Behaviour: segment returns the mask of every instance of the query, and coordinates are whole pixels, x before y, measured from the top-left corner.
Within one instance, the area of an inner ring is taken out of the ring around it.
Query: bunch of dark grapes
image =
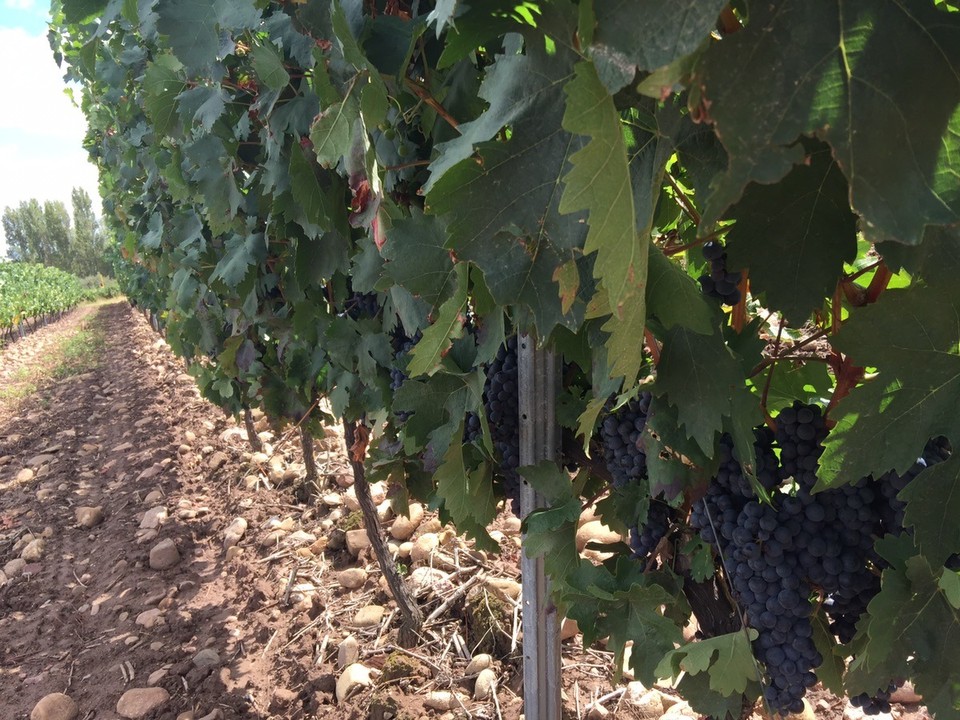
[[[906,503],[898,498],[899,493],[904,489],[925,469],[947,459],[951,452],[949,443],[943,436],[931,440],[927,443],[920,458],[902,475],[890,470],[877,480],[880,494],[878,509],[882,517],[884,534],[899,535],[904,532],[903,522]]]
[[[482,426],[480,416],[474,412],[468,412],[465,417],[465,421],[463,435],[463,443],[466,444],[472,443],[479,439],[482,435]]]
[[[826,421],[819,407],[795,401],[792,407],[784,408],[777,417],[776,440],[780,448],[780,477],[784,480],[792,478],[802,490],[811,491],[816,483],[819,458],[824,450],[822,444],[827,435]]]
[[[519,515],[519,500],[522,480],[518,472],[519,462],[519,405],[517,347],[517,336],[512,336],[500,347],[496,356],[487,369],[483,398],[484,406],[496,454],[499,461],[499,474],[503,481],[504,494],[510,499],[514,514]]]
[[[646,455],[643,443],[643,436],[648,416],[651,399],[650,393],[646,392],[641,394],[605,417],[600,426],[600,441],[603,449],[606,465],[613,478],[613,487],[623,487],[647,477]]]
[[[345,304],[345,311],[348,317],[354,320],[358,320],[372,318],[376,317],[380,307],[376,293],[353,293]]]
[[[646,562],[669,531],[676,511],[665,503],[651,499],[645,523],[630,528],[630,536],[629,543],[633,558]]]
[[[872,696],[867,693],[863,693],[850,699],[851,705],[861,708],[866,715],[876,715],[882,713],[891,713],[890,700],[891,696],[902,683],[892,682],[885,689],[881,689]]]
[[[391,343],[394,353],[394,363],[390,370],[391,384],[390,382],[391,391],[396,392],[409,377],[402,368],[405,367],[407,358],[410,352],[420,339],[421,334],[418,330],[414,337],[409,337],[399,327],[391,334]],[[412,415],[412,411],[395,411],[394,415],[400,423],[404,422]]]
[[[723,304],[731,307],[737,305],[742,297],[738,285],[741,276],[739,272],[728,272],[727,267],[727,254],[723,245],[715,241],[709,241],[702,246],[703,257],[710,262],[710,271],[699,278],[702,291],[705,295],[717,299]]]

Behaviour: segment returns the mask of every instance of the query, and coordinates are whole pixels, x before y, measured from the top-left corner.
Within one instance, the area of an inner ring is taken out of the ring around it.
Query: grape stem
[[[459,123],[431,94],[428,89],[410,78],[404,78],[404,84],[422,101],[428,105],[454,129],[460,132]]]
[[[773,418],[767,409],[768,397],[773,375],[776,367],[776,363],[779,358],[779,352],[784,326],[783,318],[781,317],[775,342],[772,359],[762,393],[760,405],[767,425],[772,430],[776,431],[776,424]]]
[[[673,189],[676,194],[676,199],[678,204],[684,212],[688,215],[695,225],[699,226],[701,221],[701,216],[685,192],[670,172],[665,172],[665,177]]]
[[[656,339],[650,330],[645,328],[644,335],[645,342],[651,354],[654,365],[658,365],[661,357],[661,349]]]

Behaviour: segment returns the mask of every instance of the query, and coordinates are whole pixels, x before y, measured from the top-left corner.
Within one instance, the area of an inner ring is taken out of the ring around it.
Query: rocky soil
[[[395,517],[382,485],[372,487],[389,542],[428,618],[422,642],[412,650],[396,647],[397,613],[362,529],[341,434],[331,427],[316,448],[323,483],[309,503],[301,505],[303,468],[296,436],[278,436],[261,417],[255,422],[266,451],[252,454],[244,428],[199,397],[192,379],[142,317],[123,302],[80,310],[0,351],[0,383],[42,360],[46,348],[87,321],[108,329],[108,339],[99,369],[46,385],[24,402],[0,407],[0,716],[14,720],[301,718],[519,718],[521,709],[519,629],[519,522],[507,513],[499,518],[492,533],[502,549],[498,556],[479,552],[420,505],[411,505],[409,517]],[[612,656],[601,647],[584,648],[575,625],[565,623],[563,690],[567,718],[696,718],[696,714],[666,687],[647,689],[625,678],[619,686],[611,684]],[[825,692],[813,695],[809,717],[856,720],[858,712]],[[587,512],[578,540],[617,540]],[[923,718],[922,708],[896,705],[893,717]]]

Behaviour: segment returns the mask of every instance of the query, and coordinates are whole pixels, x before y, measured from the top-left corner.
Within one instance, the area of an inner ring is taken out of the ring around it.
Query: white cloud
[[[5,7],[20,10],[27,10],[33,7],[35,3],[35,0],[4,0]]]
[[[19,28],[0,27],[0,65],[4,70],[4,95],[8,100],[0,112],[0,210],[32,198],[40,200],[60,200],[70,207],[70,191],[73,186],[83,186],[94,199],[94,206],[98,209],[96,168],[88,162],[82,143],[87,124],[82,113],[65,94],[62,72],[55,63],[45,34],[32,35]],[[7,6],[15,3],[22,7],[29,4],[28,0],[4,0]],[[0,255],[5,254],[4,239],[0,231]]]

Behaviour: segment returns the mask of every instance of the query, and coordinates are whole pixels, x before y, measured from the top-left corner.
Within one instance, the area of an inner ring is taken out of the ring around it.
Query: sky
[[[64,92],[63,74],[54,61],[46,35],[49,10],[49,0],[0,0],[0,69],[2,69],[5,101],[0,112],[0,212],[32,197],[41,201],[60,200],[70,209],[70,194],[73,187],[82,186],[94,200],[94,208],[99,212],[96,167],[88,161],[82,142],[86,128],[85,117]],[[5,239],[0,228],[0,258],[6,254]]]

